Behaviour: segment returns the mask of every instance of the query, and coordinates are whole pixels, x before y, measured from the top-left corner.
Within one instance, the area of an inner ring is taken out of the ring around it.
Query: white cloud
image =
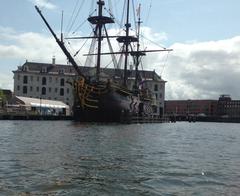
[[[55,6],[54,4],[49,2],[49,0],[28,0],[31,2],[35,5],[39,6],[43,8],[50,9],[55,9],[56,8],[56,4]]]
[[[13,87],[13,83],[12,74],[2,74],[1,72],[0,77],[0,89],[11,89],[12,91]]]
[[[164,64],[166,63],[162,75],[163,79],[167,80],[166,91],[166,99],[217,99],[220,94],[230,94],[233,98],[240,99],[240,93],[239,87],[240,79],[240,36],[218,41],[181,43],[176,43],[169,47],[175,50],[169,54],[167,63],[165,62],[166,57],[166,53],[161,53],[149,54],[143,61],[144,68],[151,70],[155,69],[157,73],[161,74]],[[5,28],[0,26],[0,58],[6,61],[14,59],[18,61],[22,61],[27,58],[29,61],[50,62],[53,55],[55,55],[58,63],[66,63],[66,58],[53,39],[50,34],[47,36],[42,34],[30,32],[22,33],[16,32],[10,28]],[[167,34],[154,34],[150,28],[144,36],[158,43],[167,38]],[[2,74],[0,77],[0,86],[7,86],[7,80]],[[78,50],[82,44],[79,40],[78,45],[74,47],[74,51]],[[153,43],[148,42],[149,45],[148,49],[157,47]],[[80,58],[83,53],[87,53],[87,48],[84,48],[79,56]],[[8,82],[12,85],[12,80]],[[115,30],[110,31],[115,33]]]
[[[160,44],[163,40],[164,41],[168,40],[168,37],[166,33],[164,32],[158,33],[154,32],[151,28],[147,27],[141,27],[141,36],[142,34],[143,38],[147,38],[149,40],[145,40],[143,41],[147,41],[151,43],[151,41],[153,41]]]
[[[31,32],[23,33],[16,32],[12,30],[13,31],[8,31],[8,28],[4,29],[2,26],[0,29],[0,37],[2,41],[1,43],[6,43],[4,44],[0,44],[0,58],[5,60],[10,59],[26,59],[38,61],[42,61],[46,62],[53,55],[58,55],[62,61],[63,59],[61,52],[52,38],[41,34]]]
[[[36,33],[29,32],[27,33],[21,33],[17,32],[10,28],[5,28],[0,26],[0,58],[1,60],[0,65],[1,69],[0,80],[0,88],[12,89],[13,87],[12,71],[17,69],[17,66],[19,66],[19,62],[23,62],[26,58],[30,61],[50,62],[52,56],[55,55],[59,58],[58,61],[61,62],[66,62],[65,57],[64,57],[54,41],[49,37]],[[15,66],[11,64],[14,62],[18,62]]]
[[[207,98],[217,99],[220,94],[230,94],[234,98],[240,99],[240,93],[238,86],[240,80],[239,76],[240,72],[240,36],[224,40],[187,44],[176,43],[171,46],[174,50],[170,56],[169,61],[164,73],[164,78],[168,80],[167,89],[167,98],[174,99],[209,99]]]

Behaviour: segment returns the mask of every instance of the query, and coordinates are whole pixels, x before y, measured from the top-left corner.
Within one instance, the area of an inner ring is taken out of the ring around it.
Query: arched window
[[[42,95],[46,95],[46,88],[44,87],[42,87]]]
[[[64,86],[64,82],[65,82],[63,78],[60,80],[60,85],[63,86]]]
[[[46,77],[43,77],[42,80],[42,85],[46,85]]]

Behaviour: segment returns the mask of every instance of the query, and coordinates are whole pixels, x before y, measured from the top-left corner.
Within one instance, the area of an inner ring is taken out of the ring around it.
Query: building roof
[[[13,73],[18,72],[24,72],[39,73],[58,74],[60,73],[68,75],[76,75],[77,77],[77,73],[74,68],[70,65],[45,63],[31,62],[25,62],[23,65],[18,67],[18,70],[13,71]],[[166,82],[160,78],[162,77],[158,75],[155,71],[141,70],[139,72],[142,78],[143,78],[155,80]],[[101,72],[106,76],[107,75],[111,77],[115,76],[119,76],[123,75],[124,70],[122,69],[105,68],[101,68]],[[87,76],[92,76],[95,72],[95,67],[78,66],[83,74]],[[135,78],[135,70],[128,70],[128,77],[131,78]]]
[[[52,100],[41,99],[25,97],[17,96],[16,97],[18,100],[19,101],[23,104],[27,106],[35,107],[50,108],[64,108],[68,109],[70,107],[64,103],[60,101]]]

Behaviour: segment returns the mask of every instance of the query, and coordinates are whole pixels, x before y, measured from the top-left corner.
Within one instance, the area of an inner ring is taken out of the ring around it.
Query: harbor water
[[[0,195],[130,195],[240,195],[240,133],[239,124],[209,123],[189,123],[185,122],[157,124],[105,125],[75,123],[70,121],[0,121]]]

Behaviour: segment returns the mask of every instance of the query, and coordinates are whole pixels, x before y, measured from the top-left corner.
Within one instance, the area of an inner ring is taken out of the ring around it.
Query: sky
[[[143,37],[144,47],[149,49],[153,48],[156,49],[162,46],[173,49],[172,53],[150,54],[143,61],[144,69],[155,70],[166,82],[166,99],[218,99],[219,95],[224,94],[229,94],[234,99],[240,99],[240,76],[240,27],[239,23],[240,15],[239,9],[240,5],[240,0],[168,0],[134,0],[135,4],[141,3],[142,33]],[[1,0],[0,11],[0,88],[13,89],[13,75],[12,71],[23,64],[26,60],[30,61],[50,63],[53,56],[55,55],[57,63],[66,63],[66,58],[60,50],[35,10],[33,5],[38,5],[49,22],[58,35],[61,29],[61,17],[62,9],[64,13],[63,31],[65,36],[79,35],[88,36],[90,32],[89,25],[84,21],[93,8],[90,0]],[[110,9],[111,9],[117,22],[121,21],[121,8],[123,0],[111,0]],[[70,22],[75,20],[73,13],[77,13],[79,8],[79,14],[73,26]],[[116,32],[116,25],[110,26],[110,32]],[[81,46],[82,42],[79,42],[72,48],[76,50]],[[108,6],[109,0],[105,1]],[[86,47],[82,51],[87,51]],[[79,57],[81,62],[82,57]]]

